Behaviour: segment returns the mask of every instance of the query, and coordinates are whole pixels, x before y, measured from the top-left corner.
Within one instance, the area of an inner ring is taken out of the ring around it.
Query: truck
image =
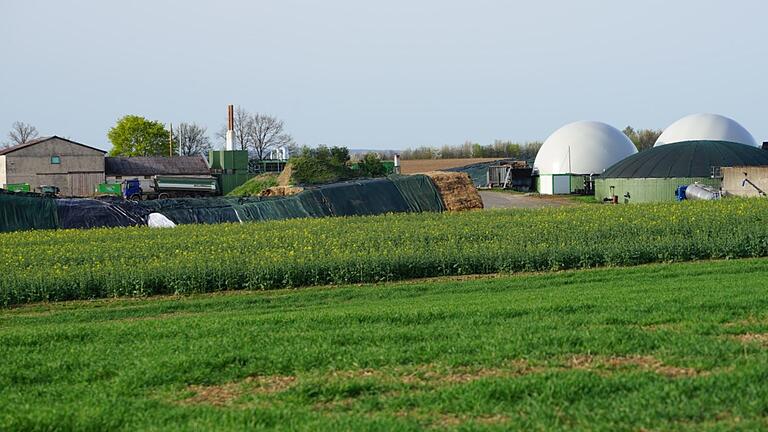
[[[122,185],[123,189],[123,198],[136,201],[144,200],[189,197],[205,197],[218,195],[218,186],[216,178],[211,177],[152,176],[149,191],[142,188],[140,180],[136,178],[123,181]]]

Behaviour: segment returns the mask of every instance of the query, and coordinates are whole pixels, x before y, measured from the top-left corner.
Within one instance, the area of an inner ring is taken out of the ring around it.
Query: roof
[[[768,165],[768,151],[748,145],[721,141],[691,141],[674,144],[658,146],[628,157],[610,167],[602,174],[600,178],[674,178],[711,177],[713,167],[744,166],[757,166]]]
[[[96,148],[64,138],[53,135],[55,136],[43,137],[39,138],[20,144],[19,144],[2,149],[0,149],[0,155],[3,155],[14,152],[18,150],[38,144],[47,141],[54,139],[57,139],[92,150],[100,152],[104,154],[108,153],[104,150]]]
[[[536,155],[534,166],[540,174],[600,174],[607,168],[619,161],[637,152],[637,148],[624,133],[613,127],[604,123],[592,121],[580,121],[565,125],[554,132],[547,138]]]
[[[152,175],[210,175],[210,170],[206,161],[201,155],[196,156],[151,157],[109,157],[105,158],[105,174],[109,176],[128,176],[135,175],[139,176]]]

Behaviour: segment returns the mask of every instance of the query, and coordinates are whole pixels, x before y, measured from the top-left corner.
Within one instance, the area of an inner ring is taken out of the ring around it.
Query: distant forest
[[[468,141],[461,145],[445,145],[441,147],[429,147],[425,146],[405,149],[401,153],[402,159],[441,159],[464,158],[507,158],[527,161],[532,163],[543,143],[539,141],[520,143],[511,141],[495,140],[492,144],[484,145]],[[623,131],[639,150],[644,151],[652,147],[663,130],[651,129],[636,129],[628,125]]]
[[[542,142],[535,142],[517,143],[510,141],[495,140],[494,143],[487,145],[482,145],[478,143],[473,143],[468,141],[461,145],[445,145],[438,148],[434,148],[425,146],[414,148],[408,148],[401,152],[402,159],[441,159],[464,158],[511,158],[521,160],[527,160],[532,162],[541,146]]]

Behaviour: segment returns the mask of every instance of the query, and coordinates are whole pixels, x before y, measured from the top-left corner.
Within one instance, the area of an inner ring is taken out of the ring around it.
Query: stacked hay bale
[[[448,211],[459,211],[477,209],[483,209],[483,202],[477,190],[473,184],[468,174],[461,172],[448,172],[434,171],[425,173],[432,180],[440,194]]]
[[[285,196],[294,195],[299,193],[303,191],[304,189],[300,187],[284,186],[274,186],[266,189],[259,194],[263,197],[274,196]]]

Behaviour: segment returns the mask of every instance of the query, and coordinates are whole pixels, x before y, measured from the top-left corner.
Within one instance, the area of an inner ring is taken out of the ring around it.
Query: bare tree
[[[37,129],[33,126],[23,122],[17,121],[12,124],[11,130],[8,135],[10,142],[5,145],[13,145],[22,144],[32,140],[39,136]]]
[[[239,148],[241,150],[247,150],[251,145],[250,131],[253,118],[247,111],[240,106],[236,106],[234,112],[234,121],[233,138],[235,148]],[[227,129],[225,124],[216,134],[217,138],[221,139],[222,142],[226,142],[226,135]]]
[[[212,147],[210,139],[207,135],[207,128],[200,126],[195,123],[180,123],[174,131],[174,141],[179,150],[179,154],[185,156],[191,156],[195,155],[206,154]]]
[[[260,160],[265,158],[271,150],[284,146],[293,146],[294,142],[292,136],[285,132],[284,122],[274,117],[264,114],[256,113],[252,118],[249,130],[249,135],[253,151],[255,158]]]

